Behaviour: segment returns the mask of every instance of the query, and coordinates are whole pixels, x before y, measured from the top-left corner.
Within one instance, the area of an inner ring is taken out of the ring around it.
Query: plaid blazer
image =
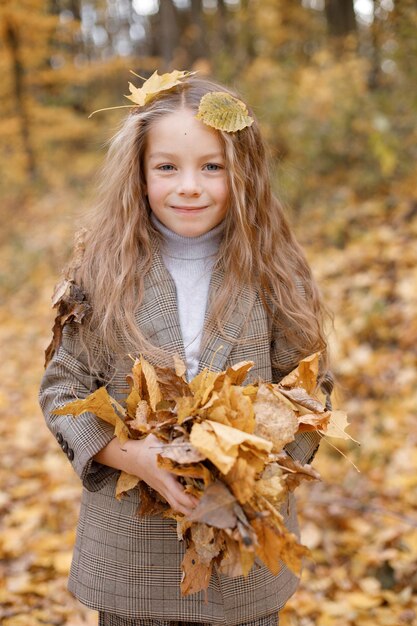
[[[103,383],[91,374],[86,354],[80,343],[77,324],[70,323],[65,326],[61,345],[46,370],[41,384],[40,401],[47,424],[83,482],[83,492],[77,534],[69,580],[69,590],[83,603],[91,608],[123,616],[235,625],[277,612],[294,592],[299,579],[283,565],[278,575],[274,576],[261,562],[256,562],[247,577],[230,578],[213,571],[205,603],[203,592],[182,598],[180,594],[181,563],[186,547],[177,539],[175,522],[161,517],[139,517],[135,515],[140,492],[136,489],[120,501],[114,499],[115,485],[119,472],[91,460],[113,437],[113,428],[88,412],[79,417],[51,415],[52,410],[74,399],[86,396]],[[253,360],[256,365],[250,373],[252,378],[276,382],[297,365],[299,359],[296,350],[287,344],[282,336],[273,330],[258,295],[247,289],[242,295],[232,318],[227,324],[226,333],[230,341],[215,335],[211,336],[200,357],[200,370],[208,366],[217,371],[242,360]],[[177,310],[175,286],[156,249],[152,268],[146,277],[143,302],[135,320],[147,338],[154,344],[185,358]],[[319,438],[316,433],[303,433],[286,447],[290,455],[304,463],[309,461],[317,450]],[[131,359],[114,363],[113,374],[107,383],[109,394],[121,398],[126,392],[126,375],[131,369]],[[288,503],[282,509],[288,528],[298,535],[294,498],[290,496]],[[223,274],[216,269],[211,278],[210,293],[219,286]],[[88,348],[94,352],[98,344],[92,335]],[[246,340],[238,343],[232,341],[237,338]],[[272,369],[271,360],[277,365]]]

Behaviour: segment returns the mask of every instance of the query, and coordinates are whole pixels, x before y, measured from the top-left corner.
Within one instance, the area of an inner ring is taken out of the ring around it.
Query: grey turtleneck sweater
[[[177,302],[179,319],[186,359],[188,381],[192,379],[197,373],[199,364],[200,349],[211,275],[224,230],[224,221],[209,232],[197,237],[186,237],[178,235],[163,225],[152,213],[151,219],[154,226],[163,236],[161,251],[163,261],[174,281],[176,288]]]

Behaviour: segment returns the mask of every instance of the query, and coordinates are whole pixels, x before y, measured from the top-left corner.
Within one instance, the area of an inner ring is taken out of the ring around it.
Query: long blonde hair
[[[149,352],[152,348],[135,323],[135,312],[141,304],[145,276],[152,264],[152,234],[154,230],[150,220],[150,209],[145,190],[144,157],[148,130],[153,122],[165,115],[186,108],[196,113],[202,96],[210,91],[226,91],[236,96],[231,90],[208,80],[191,77],[170,91],[163,92],[146,106],[132,109],[111,142],[100,180],[98,201],[91,215],[86,237],[85,258],[77,276],[92,305],[92,315],[86,326],[94,327],[101,337],[108,354]],[[222,244],[216,262],[224,271],[224,280],[211,303],[210,329],[222,333],[243,288],[258,289],[268,315],[302,356],[318,351],[327,352],[323,326],[323,309],[316,284],[302,250],[293,235],[280,203],[272,194],[267,155],[256,118],[251,126],[234,133],[218,132],[224,150],[229,181],[230,201]]]

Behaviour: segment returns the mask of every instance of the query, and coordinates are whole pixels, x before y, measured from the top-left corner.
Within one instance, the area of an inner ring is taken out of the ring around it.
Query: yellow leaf
[[[135,417],[138,404],[141,399],[136,387],[132,387],[132,388],[126,400],[126,406],[127,414],[132,420]]]
[[[146,383],[148,393],[149,397],[149,403],[153,411],[156,411],[156,407],[158,403],[162,400],[162,396],[158,382],[156,373],[154,367],[141,356],[140,361],[142,370]]]
[[[349,424],[347,416],[345,412],[338,410],[336,410],[331,412],[329,421],[326,427],[322,430],[320,430],[325,436],[330,437],[344,439],[348,439],[356,441],[345,431]]]
[[[230,380],[233,385],[242,385],[246,377],[248,372],[252,369],[254,365],[254,361],[242,361],[231,366],[227,368],[225,374]]]
[[[185,381],[186,371],[186,366],[182,359],[176,354],[174,354],[173,358],[174,362],[175,374],[176,372],[177,376],[182,377]]]
[[[219,445],[218,440],[213,430],[207,422],[200,423],[195,423],[192,428],[190,435],[190,442],[212,462],[217,466],[223,474],[226,474],[232,467],[238,455],[238,446],[236,445],[226,451]]]
[[[294,387],[302,387],[309,393],[313,393],[317,385],[317,381],[320,353],[317,352],[301,360],[297,367],[280,381],[279,385],[281,386],[293,388]]]
[[[281,451],[285,444],[293,440],[298,427],[298,420],[294,411],[271,390],[266,384],[262,384],[259,388],[254,406],[255,414],[255,434],[270,440],[273,444],[273,451],[277,452]]]
[[[260,437],[250,434],[220,423],[207,420],[201,423],[195,423],[192,428],[190,435],[190,442],[208,458],[223,474],[227,474],[231,469],[239,453],[239,447],[241,444],[243,449],[251,449],[264,456],[265,461],[272,447],[272,443]]]
[[[53,411],[54,414],[61,415],[71,414],[77,416],[85,412],[91,412],[104,421],[111,424],[115,427],[115,434],[122,444],[126,442],[129,436],[128,430],[123,420],[119,415],[125,416],[125,410],[117,401],[110,397],[105,387],[101,387],[86,398],[74,401],[60,408]]]
[[[183,576],[181,582],[181,592],[182,596],[186,596],[207,589],[210,581],[212,567],[212,563],[207,565],[200,563],[199,556],[193,544],[192,543],[185,553],[181,566],[183,571]]]
[[[248,114],[247,106],[241,101],[226,92],[211,92],[204,95],[201,99],[198,111],[196,118],[202,121],[206,124],[218,130],[229,132],[233,132],[244,129],[246,127],[251,126],[254,120]]]
[[[288,531],[283,524],[281,531],[264,519],[255,518],[250,522],[256,533],[259,545],[256,549],[256,553],[274,575],[277,575],[280,569],[280,560],[284,562],[294,573],[298,575],[301,569],[301,561],[303,556],[309,554],[308,548],[299,544],[296,536]]]
[[[227,474],[224,479],[239,502],[243,504],[249,501],[253,494],[255,485],[255,479],[256,469],[248,463],[245,459],[238,457],[231,470]]]
[[[137,105],[139,106],[143,106],[151,101],[162,91],[167,91],[180,84],[183,79],[195,74],[195,72],[183,71],[174,70],[174,71],[160,75],[159,76],[157,70],[144,82],[140,88],[135,87],[132,83],[129,82],[129,88],[131,95],[127,95],[126,97]]]
[[[135,488],[140,481],[140,478],[122,471],[118,479],[116,486],[115,495],[118,500],[120,500],[122,495],[131,489]]]

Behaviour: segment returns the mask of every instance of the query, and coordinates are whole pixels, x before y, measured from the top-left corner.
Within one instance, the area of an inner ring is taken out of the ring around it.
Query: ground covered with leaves
[[[305,562],[301,586],[280,617],[282,626],[398,626],[417,623],[417,435],[415,425],[417,398],[417,204],[401,199],[408,193],[361,202],[348,194],[335,196],[334,205],[310,210],[296,226],[330,309],[335,313],[335,329],[331,339],[334,370],[338,381],[337,403],[350,414],[351,433],[362,445],[336,442],[344,456],[324,441],[314,463],[323,480],[297,488],[303,541],[312,551],[312,559]],[[0,365],[0,452],[1,460],[0,619],[4,626],[79,626],[96,624],[96,614],[80,606],[65,590],[78,512],[80,485],[66,458],[45,426],[36,400],[43,367],[43,352],[49,341],[53,317],[48,305],[58,271],[70,248],[78,198],[64,193],[28,203],[3,218],[9,225],[2,233],[0,288],[0,342],[3,350]]]

